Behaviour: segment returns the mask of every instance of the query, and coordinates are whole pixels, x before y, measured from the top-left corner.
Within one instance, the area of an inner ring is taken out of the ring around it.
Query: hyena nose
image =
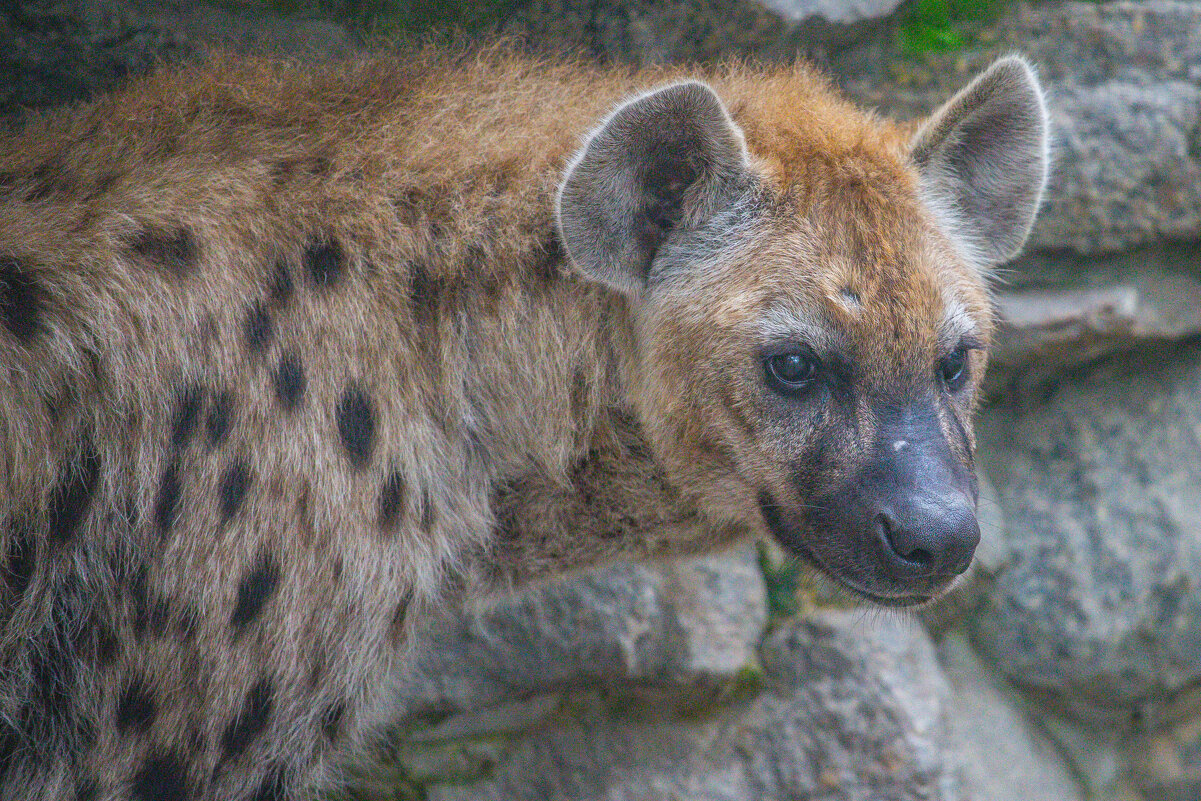
[[[877,518],[877,528],[891,562],[892,571],[897,578],[938,578],[947,579],[966,571],[981,536],[974,510],[963,499],[923,498],[909,503],[892,505],[881,510]]]

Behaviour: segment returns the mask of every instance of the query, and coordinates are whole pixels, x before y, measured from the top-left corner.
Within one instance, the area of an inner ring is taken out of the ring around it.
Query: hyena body
[[[0,798],[266,799],[299,797],[326,781],[386,711],[386,677],[402,669],[412,629],[427,611],[605,560],[715,549],[751,533],[769,533],[855,592],[895,606],[931,598],[966,566],[976,539],[970,419],[991,329],[983,271],[1021,246],[1038,202],[1046,166],[1044,113],[1033,76],[1020,60],[1002,61],[917,130],[855,111],[804,68],[714,70],[701,84],[682,74],[641,74],[527,62],[500,52],[459,58],[430,53],[317,70],[223,59],[187,73],[154,75],[97,104],[48,117],[0,141],[0,753]]]

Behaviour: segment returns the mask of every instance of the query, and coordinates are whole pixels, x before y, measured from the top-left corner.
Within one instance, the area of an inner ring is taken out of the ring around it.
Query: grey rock
[[[299,16],[283,16],[260,10],[241,11],[180,0],[35,0],[17,4],[9,14],[0,14],[0,73],[11,77],[0,83],[0,115],[82,100],[117,87],[128,77],[148,70],[158,63],[175,63],[197,58],[210,48],[286,54],[312,59],[348,55],[358,44],[345,27],[331,21]]]
[[[760,0],[760,4],[779,15],[789,22],[798,23],[815,18],[836,24],[849,24],[886,17],[894,12],[903,0],[850,0],[844,3],[837,0]]]
[[[1083,253],[1114,251],[1164,238],[1182,239],[1201,236],[1201,155],[1196,145],[1201,116],[1201,87],[1180,81],[1159,81],[1143,85],[1116,81],[1089,87],[1061,84],[1053,86],[1050,107],[1055,138],[1055,162],[1045,204],[1031,237],[1031,247],[1068,248]]]
[[[745,667],[757,665],[756,647],[767,618],[765,592],[752,550],[744,549],[733,553],[662,565],[620,565],[541,588],[485,611],[451,621],[429,632],[419,646],[417,667],[400,678],[399,699],[406,716],[416,718],[463,712],[563,687],[641,683],[684,704],[708,702],[708,697],[736,681]]]
[[[1201,333],[1201,250],[1194,248],[1136,252],[1111,258],[1106,266],[1075,264],[1077,288],[1035,289],[999,292],[996,297],[1000,323],[990,357],[989,380],[996,387],[1021,379],[1043,379],[1120,351],[1178,340]],[[1058,269],[1072,269],[1071,259],[1058,258]],[[1113,282],[1100,286],[1081,285],[1107,280]]]
[[[979,421],[980,451],[1006,512],[1008,557],[994,578],[995,587],[975,618],[975,641],[1011,679],[1080,719],[1117,724],[1154,721],[1170,714],[1174,695],[1201,678],[1201,598],[1196,577],[1201,574],[1201,349],[1195,345],[1171,351],[1131,355],[1115,359],[1048,391],[1043,403],[1028,408],[1016,403],[995,406]]]
[[[911,618],[865,616],[859,611],[821,612],[810,618],[787,621],[766,638],[763,649],[767,688],[758,697],[717,710],[708,716],[674,720],[640,715],[635,707],[622,707],[616,699],[592,696],[564,709],[562,717],[518,740],[495,766],[492,777],[477,783],[432,783],[424,789],[430,801],[537,799],[541,801],[661,801],[668,798],[695,801],[782,801],[801,797],[813,801],[899,801],[961,798],[958,767],[948,742],[945,715],[948,692],[928,637]]]
[[[961,750],[964,766],[964,779],[971,798],[976,801],[1083,801],[1084,796],[1068,765],[1049,737],[1029,719],[1022,700],[979,659],[961,633],[947,634],[938,647],[939,660],[952,688],[948,709],[952,738]]]

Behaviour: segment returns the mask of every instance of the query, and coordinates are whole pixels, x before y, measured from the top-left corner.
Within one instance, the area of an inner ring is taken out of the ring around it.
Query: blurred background
[[[223,0],[1,0],[0,5],[0,124],[14,125],[39,109],[83,100],[159,63],[187,62],[213,46],[325,60],[396,42],[515,35],[533,49],[639,64],[749,56],[771,60],[811,59],[829,71],[848,94],[889,114],[910,118],[929,110],[999,53],[1021,51],[1037,63],[1048,89],[1055,132],[1055,172],[1027,253],[1000,274],[996,297],[1002,323],[979,427],[984,536],[972,574],[952,596],[913,617],[853,606],[765,547],[671,565],[611,567],[436,627],[425,642],[420,670],[400,678],[399,721],[352,792],[355,799],[630,801],[638,800],[985,801],[1199,801],[1201,785],[1201,2],[1012,2],[1001,0],[447,0]]]

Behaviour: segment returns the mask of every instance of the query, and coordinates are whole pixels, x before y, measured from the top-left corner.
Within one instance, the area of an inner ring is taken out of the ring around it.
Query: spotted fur
[[[1042,176],[1026,178],[999,245],[947,198],[973,196],[977,214],[997,181],[971,184],[962,168],[977,159],[956,120],[982,110],[1030,126],[1036,84],[1020,61],[920,130],[857,111],[806,68],[733,66],[698,74],[534,62],[497,48],[481,53],[418,52],[319,67],[217,57],[204,66],[141,78],[123,92],[0,135],[0,559],[0,799],[85,798],[99,801],[299,798],[330,781],[388,709],[383,678],[404,669],[415,627],[434,610],[605,561],[712,550],[753,534],[774,534],[850,585],[887,583],[837,540],[841,525],[805,511],[862,473],[875,432],[899,425],[906,402],[931,397],[925,420],[970,472],[972,409],[991,329],[981,252],[998,258],[1026,235]],[[792,405],[765,386],[761,347],[786,340],[821,351],[831,382],[824,401]],[[969,346],[971,382],[963,394],[936,394],[934,375],[950,349]],[[670,111],[667,140],[630,138]],[[632,228],[615,244],[597,226],[603,213]],[[923,598],[941,589],[942,577],[904,583]],[[626,189],[597,196],[595,178]]]

